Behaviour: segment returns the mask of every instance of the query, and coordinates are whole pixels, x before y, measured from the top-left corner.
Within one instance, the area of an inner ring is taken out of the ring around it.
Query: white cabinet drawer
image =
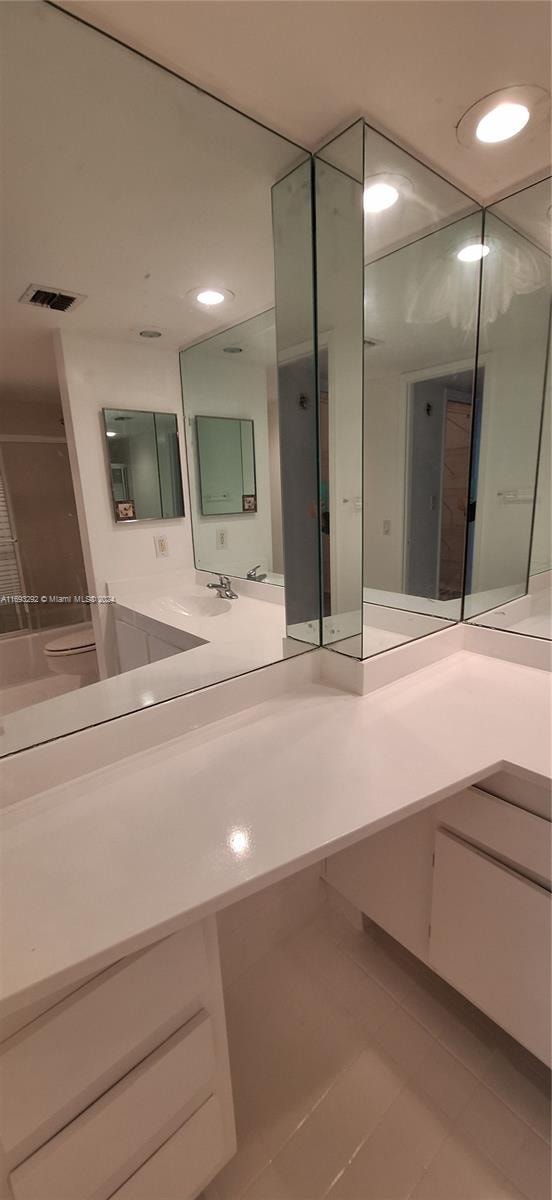
[[[181,1126],[213,1089],[215,1059],[211,1022],[206,1013],[202,1013],[172,1037],[80,1116],[11,1173],[10,1182],[15,1200],[106,1200]]]
[[[205,1005],[208,976],[207,958],[202,926],[198,924],[158,943],[150,949],[106,971],[10,1039],[0,1049],[0,1090],[4,1098],[0,1138],[11,1168],[57,1132]]]
[[[225,1148],[222,1117],[218,1099],[213,1095],[115,1194],[112,1200],[192,1200],[206,1185],[221,1166],[225,1156]]]
[[[436,833],[429,960],[431,966],[540,1059],[550,1065],[551,895],[545,889],[446,832]]]
[[[469,787],[443,803],[439,810],[439,822],[496,858],[549,887],[551,883],[551,841],[552,827],[549,821],[516,805],[489,794],[477,787]]]

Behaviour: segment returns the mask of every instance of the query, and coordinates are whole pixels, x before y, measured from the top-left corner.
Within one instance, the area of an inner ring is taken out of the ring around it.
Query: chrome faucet
[[[253,581],[260,582],[264,581],[267,577],[266,572],[259,575],[257,573],[260,567],[260,563],[248,570],[246,575],[247,579]]]
[[[231,600],[238,598],[237,594],[232,589],[230,580],[227,576],[219,575],[219,582],[217,583],[211,582],[206,585],[209,589],[216,589],[220,598],[225,598]]]

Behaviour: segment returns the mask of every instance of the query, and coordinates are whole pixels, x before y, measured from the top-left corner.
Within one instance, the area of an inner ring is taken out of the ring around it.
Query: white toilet
[[[53,639],[45,645],[44,652],[50,670],[56,674],[79,676],[79,686],[83,687],[98,680],[97,659],[95,641],[91,624],[77,626],[73,630]]]

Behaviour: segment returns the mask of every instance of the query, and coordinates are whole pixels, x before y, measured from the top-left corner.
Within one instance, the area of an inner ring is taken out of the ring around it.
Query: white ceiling
[[[297,148],[46,4],[4,0],[0,7],[4,36],[4,205],[0,383],[15,397],[56,395],[57,387],[52,332],[58,327],[100,337],[136,339],[140,329],[150,326],[163,330],[163,345],[175,350],[272,307],[274,299],[270,185],[302,158]],[[333,129],[362,112],[473,193],[487,199],[546,169],[548,138],[544,129],[523,134],[507,146],[470,150],[458,144],[453,127],[464,109],[484,92],[508,82],[549,83],[548,5],[530,0],[463,2],[310,0],[289,2],[217,0],[73,0],[65,6],[310,147],[325,139]],[[74,312],[62,316],[17,303],[30,283],[73,290],[88,297]],[[235,302],[204,312],[188,300],[187,290],[204,284],[234,290]],[[285,231],[288,242],[302,229],[301,194],[290,186]],[[439,202],[441,216],[459,216],[463,203],[445,183]],[[406,219],[399,205],[379,219],[386,250],[393,244],[392,221]],[[437,219],[411,205],[417,234]],[[421,187],[413,161],[393,167]],[[300,324],[296,312],[291,322],[295,335]]]
[[[551,7],[542,0],[279,0],[64,0],[65,7],[159,61],[310,149],[317,147],[334,132],[360,115],[416,153],[485,204],[529,179],[547,173],[550,156],[550,127],[528,128],[513,141],[498,146],[460,146],[454,129],[464,112],[477,100],[502,87],[529,83],[551,89]]]

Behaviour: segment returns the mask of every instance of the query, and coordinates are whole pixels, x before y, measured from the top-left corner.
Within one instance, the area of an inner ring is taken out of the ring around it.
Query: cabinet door
[[[155,662],[179,653],[179,649],[175,646],[163,640],[152,635],[147,634],[148,656],[149,662]]]
[[[431,966],[541,1060],[550,1065],[551,897],[547,890],[449,833],[438,831],[436,835],[429,962]]]
[[[147,637],[142,630],[116,618],[115,624],[116,630],[116,637],[120,672],[126,672],[149,663]]]

